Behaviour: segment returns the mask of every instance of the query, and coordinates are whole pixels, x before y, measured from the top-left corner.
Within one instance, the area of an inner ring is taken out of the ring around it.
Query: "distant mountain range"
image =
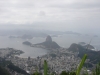
[[[59,31],[45,30],[29,30],[21,29],[23,30],[19,29],[15,29],[17,30],[0,30],[0,36],[7,36],[12,35],[10,36],[15,35],[19,36],[26,35],[30,35],[34,37],[46,37],[46,36],[51,34],[57,36],[58,35],[67,34],[80,35],[82,35],[80,33],[71,31]]]

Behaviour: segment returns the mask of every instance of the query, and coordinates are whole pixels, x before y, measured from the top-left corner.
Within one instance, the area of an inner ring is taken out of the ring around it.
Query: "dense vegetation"
[[[19,73],[26,75],[29,75],[27,72],[14,65],[11,63],[7,66],[10,70],[17,71],[15,72]]]
[[[100,51],[95,52],[97,51],[87,50],[86,49],[79,47],[82,49],[80,50],[79,51],[79,55],[78,56],[82,58],[82,56],[86,53],[88,55],[88,59],[90,59],[90,62],[94,64],[98,63],[99,61],[100,63]]]
[[[0,75],[11,75],[6,69],[0,66]]]
[[[82,46],[78,44],[72,44],[68,50],[76,52],[80,52],[79,53],[78,55],[81,59],[85,53],[86,54],[88,55],[88,59],[91,61],[88,61],[92,63],[92,64],[96,64],[96,63],[100,62],[100,51],[95,51],[88,49],[87,49]],[[89,63],[89,64],[90,64],[90,63]]]
[[[27,72],[14,65],[14,64],[9,61],[4,60],[6,59],[0,58],[0,67],[1,71],[0,69],[0,74],[1,75],[1,73],[5,72],[6,73],[9,75],[8,73],[10,72],[6,71],[6,67],[7,68],[12,71],[14,71],[18,73],[24,74],[25,75],[29,75]],[[2,74],[5,75],[7,74]],[[2,72],[2,70],[3,70],[3,71]]]

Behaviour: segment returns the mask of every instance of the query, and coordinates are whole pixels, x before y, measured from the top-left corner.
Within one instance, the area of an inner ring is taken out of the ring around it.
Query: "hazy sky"
[[[100,0],[0,0],[0,23],[1,27],[0,28],[7,28],[7,27],[11,28],[20,27],[25,28],[29,27],[35,29],[33,28],[42,29],[47,29],[58,30],[75,31],[84,32],[91,33],[89,32],[95,33],[100,31]]]

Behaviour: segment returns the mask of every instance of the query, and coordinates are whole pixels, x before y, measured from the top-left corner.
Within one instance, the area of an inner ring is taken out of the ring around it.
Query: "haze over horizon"
[[[34,29],[47,30],[64,31],[73,31],[83,33],[88,33],[99,34],[100,24],[100,0],[80,0],[61,0],[0,0],[0,29],[19,29],[23,28],[28,29]]]

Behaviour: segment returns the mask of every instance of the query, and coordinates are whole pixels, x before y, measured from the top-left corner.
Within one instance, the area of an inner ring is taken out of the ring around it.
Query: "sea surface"
[[[22,42],[27,41],[29,41],[34,44],[43,42],[43,40],[44,42],[46,38],[40,37],[36,37],[32,39],[28,39],[14,38],[9,38],[9,36],[0,36],[0,48],[7,48],[8,47],[18,49],[24,51],[25,53],[20,55],[20,57],[21,57],[25,58],[30,56],[31,57],[33,58],[44,55],[48,52],[50,52],[48,50],[39,48],[32,47],[25,45],[22,44]],[[92,38],[91,45],[92,45],[98,50],[100,50],[100,37],[87,36],[83,35],[77,36],[79,35],[73,35],[67,34],[69,35],[61,35],[57,37],[52,37],[52,40],[59,44],[60,46],[66,48],[71,47],[69,46],[73,43],[77,43],[82,42],[89,43]]]

